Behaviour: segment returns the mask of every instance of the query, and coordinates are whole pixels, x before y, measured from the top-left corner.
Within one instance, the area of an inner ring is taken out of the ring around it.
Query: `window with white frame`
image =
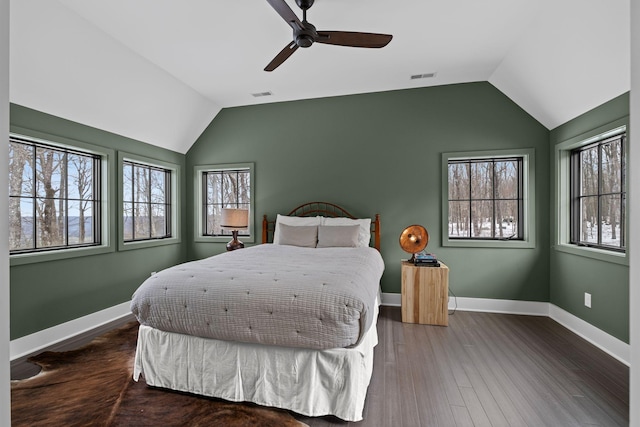
[[[11,254],[22,254],[101,245],[103,232],[102,227],[102,155],[25,137],[11,135],[9,143],[9,245]]]
[[[124,160],[122,165],[123,185],[123,241],[128,242],[172,238],[172,221],[171,170],[159,167],[128,160]]]
[[[534,197],[535,189],[533,175],[534,166],[533,149],[499,150],[487,152],[443,153],[443,160],[443,246],[494,247],[534,247],[534,210],[531,201]]]
[[[625,209],[626,203],[625,163],[626,153],[625,146],[626,132],[621,132],[610,136],[600,138],[570,150],[570,243],[575,245],[624,252],[626,247],[625,237],[626,221]]]
[[[244,241],[250,242],[254,241],[253,224],[253,171],[254,167],[252,163],[243,164],[196,166],[196,199],[198,204],[196,220],[196,241],[228,241],[227,237],[232,235],[232,230],[222,226],[222,208],[244,209],[248,210],[249,223],[247,229],[238,229],[238,234],[245,237]]]

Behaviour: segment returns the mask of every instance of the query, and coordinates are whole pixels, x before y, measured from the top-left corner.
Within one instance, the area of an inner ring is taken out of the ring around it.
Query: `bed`
[[[332,203],[312,202],[300,206],[285,215],[277,215],[276,220],[263,219],[262,244],[169,268],[147,279],[133,295],[131,309],[141,323],[134,365],[134,380],[142,375],[148,385],[235,401],[243,401],[290,410],[308,416],[332,415],[347,421],[361,421],[367,391],[373,368],[373,351],[377,341],[376,324],[380,299],[380,279],[385,266],[380,255],[380,219],[358,219]]]

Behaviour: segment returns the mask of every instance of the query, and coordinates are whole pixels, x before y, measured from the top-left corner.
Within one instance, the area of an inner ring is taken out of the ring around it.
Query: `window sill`
[[[226,236],[205,236],[199,235],[194,238],[194,242],[201,243],[227,243],[234,238],[230,235]],[[239,235],[237,239],[244,243],[255,243],[255,236],[245,236]]]
[[[530,249],[535,248],[535,242],[524,240],[474,240],[470,239],[466,240],[452,240],[445,238],[443,242],[443,247],[456,247],[479,248],[515,249]]]
[[[111,246],[102,245],[104,246],[97,246],[78,248],[61,249],[53,251],[10,255],[10,267],[37,263],[61,260],[65,259],[76,258],[107,253],[114,252],[114,248]]]
[[[586,247],[580,247],[575,245],[565,244],[557,244],[552,248],[557,251],[590,258],[612,263],[628,266],[629,264],[628,258],[625,253],[621,253],[594,248]]]
[[[172,238],[149,240],[135,241],[127,242],[119,241],[119,251],[133,250],[154,247],[178,244],[181,243],[181,239],[177,237]]]

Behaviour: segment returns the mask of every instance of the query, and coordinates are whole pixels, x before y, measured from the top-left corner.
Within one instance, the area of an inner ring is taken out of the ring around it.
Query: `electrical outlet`
[[[584,297],[584,303],[586,307],[591,308],[591,294],[585,292]]]

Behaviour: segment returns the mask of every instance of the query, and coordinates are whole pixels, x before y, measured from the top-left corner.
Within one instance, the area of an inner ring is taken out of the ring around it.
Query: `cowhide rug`
[[[245,403],[235,403],[209,398],[147,387],[143,380],[136,383],[132,378],[132,371],[138,327],[135,321],[97,338],[87,345],[79,349],[65,352],[44,352],[28,360],[41,366],[42,370],[38,375],[24,380],[12,381],[11,388],[12,426],[229,426],[299,427],[307,425],[294,419],[288,412]]]

